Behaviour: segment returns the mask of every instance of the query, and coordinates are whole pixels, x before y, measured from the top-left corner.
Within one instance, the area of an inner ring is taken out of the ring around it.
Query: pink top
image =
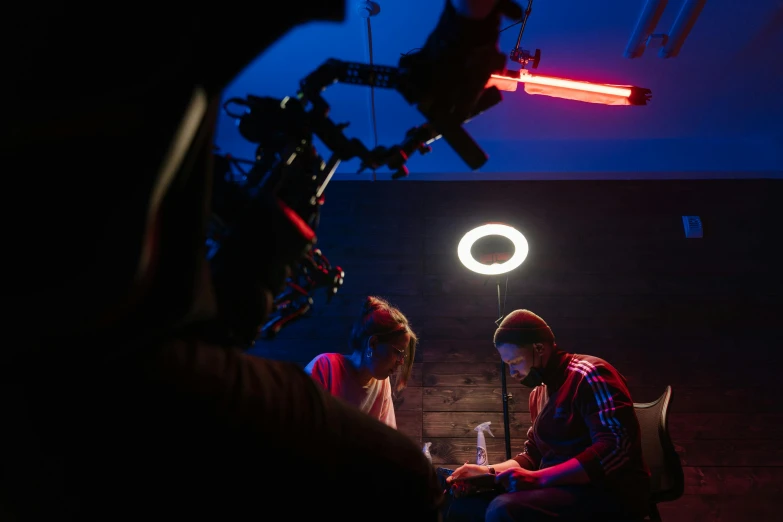
[[[378,380],[372,377],[367,385],[361,385],[357,380],[357,372],[350,361],[345,355],[337,353],[327,353],[316,356],[305,368],[305,372],[332,394],[357,407],[362,411],[396,429],[396,419],[392,399],[390,379]]]

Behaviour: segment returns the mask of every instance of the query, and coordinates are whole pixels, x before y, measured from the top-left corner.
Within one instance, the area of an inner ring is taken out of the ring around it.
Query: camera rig
[[[323,171],[321,193],[341,161],[358,158],[363,162],[360,172],[367,169],[375,170],[385,166],[394,171],[392,179],[408,176],[407,159],[417,151],[424,154],[430,151],[429,143],[442,137],[472,170],[478,169],[487,161],[488,157],[461,125],[503,100],[498,90],[493,88],[485,89],[476,101],[475,108],[467,119],[459,121],[447,113],[430,111],[419,102],[419,108],[428,122],[407,131],[402,143],[389,147],[380,146],[370,150],[359,139],[346,137],[343,131],[348,124],[336,124],[328,116],[330,108],[321,93],[327,86],[337,83],[360,85],[398,90],[409,103],[416,104],[422,97],[413,83],[409,81],[409,71],[400,68],[380,65],[372,65],[330,59],[300,82],[300,90],[295,98],[288,97],[281,100],[250,95],[245,98],[229,98],[223,105],[225,112],[238,120],[239,132],[245,139],[262,147],[284,129],[291,135],[300,136],[310,143],[313,133],[333,152]],[[247,109],[244,114],[232,113],[227,107],[232,104],[244,105]]]
[[[431,151],[430,143],[442,137],[472,170],[479,169],[489,158],[461,125],[500,102],[503,98],[496,87],[485,88],[478,93],[459,93],[473,101],[468,111],[454,111],[438,101],[437,94],[421,88],[421,73],[412,73],[411,69],[351,62],[330,59],[301,81],[296,96],[281,99],[249,95],[245,98],[230,98],[223,103],[224,112],[236,119],[241,136],[257,146],[254,161],[242,160],[216,153],[216,167],[213,214],[208,237],[208,258],[213,259],[222,247],[222,240],[238,222],[247,221],[247,213],[262,206],[275,215],[266,223],[258,223],[250,240],[275,244],[279,262],[290,270],[284,288],[275,297],[271,314],[259,333],[261,338],[272,339],[286,325],[306,315],[313,306],[312,292],[326,286],[328,301],[343,284],[344,272],[339,266],[333,267],[323,253],[314,246],[320,208],[325,202],[324,192],[341,161],[359,158],[362,164],[359,172],[386,167],[392,171],[392,180],[408,176],[407,160],[415,153],[425,154]],[[343,132],[347,124],[337,124],[329,118],[330,107],[321,94],[327,87],[335,83],[395,89],[411,104],[416,105],[426,122],[407,131],[401,143],[389,147],[381,146],[369,149],[357,138],[348,138]],[[332,152],[325,162],[312,143],[315,136]],[[484,84],[486,79],[474,78],[473,85]],[[244,112],[233,112],[231,106],[244,107]],[[259,228],[267,229],[265,236]]]

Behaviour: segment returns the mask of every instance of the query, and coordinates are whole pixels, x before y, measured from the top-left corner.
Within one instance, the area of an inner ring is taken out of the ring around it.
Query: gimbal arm
[[[496,88],[485,89],[480,98],[475,109],[465,121],[459,121],[447,114],[430,117],[427,123],[409,130],[403,143],[389,148],[381,147],[369,151],[358,139],[348,139],[343,133],[344,126],[336,124],[328,118],[329,106],[320,93],[330,84],[341,83],[396,89],[411,103],[416,103],[419,98],[410,80],[409,70],[394,67],[348,62],[330,59],[300,82],[299,100],[304,104],[310,103],[313,107],[309,112],[313,132],[331,150],[338,161],[332,161],[335,169],[339,162],[357,157],[362,160],[362,169],[376,169],[384,165],[395,171],[394,178],[406,176],[408,172],[404,162],[416,151],[423,153],[429,152],[428,144],[443,136],[471,169],[477,169],[486,162],[487,156],[469,134],[462,128],[462,124],[478,114],[500,102],[502,98]],[[420,111],[427,117],[421,106],[416,104]]]

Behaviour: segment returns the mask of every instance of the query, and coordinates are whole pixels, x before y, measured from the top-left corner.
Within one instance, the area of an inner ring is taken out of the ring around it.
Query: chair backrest
[[[668,430],[668,416],[672,393],[672,386],[667,386],[663,394],[653,402],[645,403],[634,403],[635,411],[640,425],[643,456],[651,472],[650,482],[651,494],[650,500],[653,505],[662,502],[675,500],[681,497],[684,491],[684,479],[682,466],[679,456],[676,452]]]

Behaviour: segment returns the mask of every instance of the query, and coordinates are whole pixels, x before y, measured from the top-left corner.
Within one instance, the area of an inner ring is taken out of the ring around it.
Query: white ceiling
[[[433,152],[426,156],[414,155],[409,159],[410,179],[446,180],[485,179],[557,179],[751,177],[783,177],[783,0],[758,0],[742,3],[732,0],[708,0],[678,57],[662,60],[651,48],[640,58],[629,60],[622,56],[645,0],[536,0],[521,45],[528,50],[540,48],[543,56],[537,73],[599,82],[634,85],[652,89],[652,101],[646,106],[606,106],[525,94],[522,90],[504,93],[504,101],[465,125],[467,130],[491,157],[485,166],[473,174],[442,139],[433,144]],[[225,98],[250,94],[281,97],[295,94],[298,82],[328,58],[369,62],[366,21],[358,15],[355,0],[348,0],[346,22],[309,24],[293,30],[248,67],[226,90]],[[422,45],[442,10],[444,0],[377,0],[382,12],[371,19],[374,63],[396,65],[401,54]],[[369,88],[339,84],[324,91],[334,122],[350,121],[346,134],[373,146]],[[424,123],[422,117],[396,91],[376,90],[375,101],[379,145],[392,145],[399,142],[408,128]],[[240,136],[231,117],[220,116],[217,143],[222,151],[252,159],[254,146]],[[655,32],[667,33],[684,0],[670,0]],[[356,175],[357,160],[342,163],[335,179],[368,179],[372,174]],[[512,51],[518,34],[518,25],[501,33],[500,46],[504,54]],[[387,171],[378,171],[377,180],[390,179]]]

